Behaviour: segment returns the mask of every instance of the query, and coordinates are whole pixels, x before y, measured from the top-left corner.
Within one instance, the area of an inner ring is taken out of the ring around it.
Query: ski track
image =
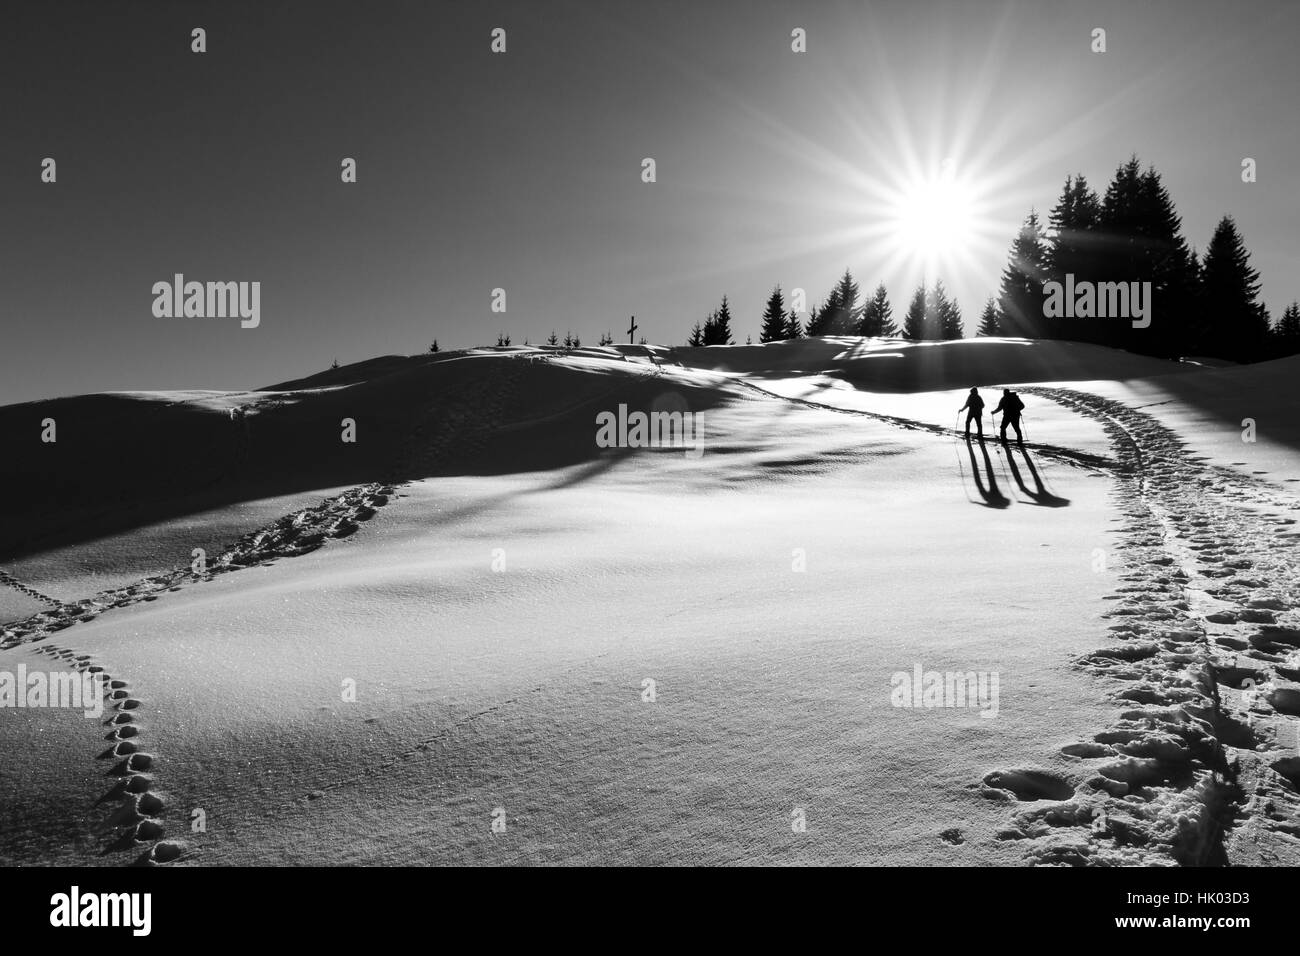
[[[1066,865],[1215,865],[1295,860],[1300,841],[1300,761],[1295,755],[1300,729],[1300,572],[1294,527],[1300,502],[1265,483],[1188,454],[1175,434],[1149,415],[1120,403],[1066,388],[1024,388],[1102,423],[1120,462],[1114,492],[1121,511],[1119,580],[1108,617],[1114,642],[1076,660],[1079,667],[1112,681],[1112,696],[1123,709],[1111,725],[1088,741],[1067,745],[1061,752],[1074,767],[1072,774],[1034,767],[994,770],[977,786],[986,797],[1029,803],[997,837],[1024,842],[1028,863]]]
[[[801,398],[785,396],[739,379],[730,380],[767,398],[779,400],[815,409],[868,418],[908,431],[922,431],[940,437],[956,437],[964,440],[964,429],[960,427],[950,428],[925,422],[858,409],[851,409]],[[1031,442],[1027,440],[1023,444],[1024,448],[1034,450],[1043,456],[1070,466],[1105,474],[1115,471],[1116,463],[1106,458],[1088,453],[1051,445]],[[989,444],[999,444],[997,439],[987,436],[982,440]],[[1026,388],[1021,391],[1033,391]]]

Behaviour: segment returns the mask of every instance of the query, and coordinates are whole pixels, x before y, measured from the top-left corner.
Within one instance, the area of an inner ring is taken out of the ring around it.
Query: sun
[[[978,214],[975,189],[957,176],[951,163],[945,163],[936,174],[914,178],[897,192],[891,213],[892,229],[903,251],[912,258],[919,261],[928,272],[938,268],[971,246],[977,237]]]

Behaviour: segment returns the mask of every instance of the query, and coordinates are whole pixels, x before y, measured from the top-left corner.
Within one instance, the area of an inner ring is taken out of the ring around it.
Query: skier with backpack
[[[1004,389],[1003,395],[998,405],[991,414],[995,416],[1000,412],[1004,415],[1000,428],[1000,435],[1002,443],[1007,443],[1007,430],[1009,426],[1015,429],[1018,444],[1023,446],[1024,442],[1020,423],[1022,414],[1025,407],[1018,394],[1008,389]]]

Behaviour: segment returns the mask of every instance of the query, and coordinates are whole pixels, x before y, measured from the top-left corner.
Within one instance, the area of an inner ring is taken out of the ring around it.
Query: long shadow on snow
[[[1001,491],[998,486],[993,464],[984,441],[973,439],[965,439],[966,449],[969,455],[975,486],[982,500],[978,503],[990,508],[1003,509],[1008,508],[1011,502]],[[982,477],[980,465],[976,457],[974,445],[978,445],[983,459],[984,471]]]
[[[634,363],[580,368],[492,353],[432,362],[421,356],[377,362],[370,378],[326,384],[292,391],[265,390],[230,399],[250,408],[244,423],[233,421],[218,400],[169,395],[90,395],[0,407],[0,439],[11,452],[0,464],[0,554],[0,563],[241,502],[306,493],[325,488],[443,476],[500,474],[556,470],[593,462],[598,472],[621,457],[595,445],[595,414],[626,404],[630,410],[650,410],[657,399],[671,391],[693,412],[711,408],[735,397],[733,391],[669,381]],[[57,421],[57,442],[41,442],[43,419]],[[342,441],[343,419],[355,422],[355,442]]]
[[[1034,483],[1034,488],[1030,489],[1025,482],[1009,443],[1003,446],[1007,449],[1006,458],[1013,477],[1021,491],[1025,493],[1033,504],[1046,507],[1064,507],[1070,504],[1070,500],[1053,495],[1043,481],[1028,449],[1022,446],[1018,449],[1023,457],[1028,472]]]

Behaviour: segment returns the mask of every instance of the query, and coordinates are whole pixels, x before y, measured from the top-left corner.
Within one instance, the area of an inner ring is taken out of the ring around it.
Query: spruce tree
[[[783,294],[778,284],[768,298],[760,333],[760,342],[769,342],[783,340],[789,337]]]
[[[996,337],[1002,334],[998,324],[998,312],[994,300],[991,296],[987,301],[981,315],[977,335],[981,337]]]
[[[1258,272],[1249,266],[1249,255],[1231,217],[1226,215],[1218,224],[1204,256],[1202,286],[1208,338],[1202,347],[1203,353],[1239,362],[1255,361],[1262,358],[1268,330],[1257,296],[1259,291]]]
[[[1155,169],[1150,166],[1141,178],[1141,209],[1143,220],[1143,238],[1140,270],[1144,280],[1152,282],[1150,308],[1152,323],[1148,329],[1134,329],[1131,322],[1120,324],[1131,349],[1149,354],[1175,357],[1191,353],[1200,337],[1200,322],[1195,313],[1201,303],[1197,276],[1188,247],[1181,233],[1181,218],[1177,213],[1171,197]],[[1261,332],[1261,348],[1268,329],[1266,323]]]
[[[926,339],[927,329],[926,315],[927,309],[927,293],[923,283],[914,292],[904,319],[903,336],[909,340],[920,341]]]
[[[1144,243],[1146,230],[1141,166],[1135,154],[1117,169],[1105,192],[1098,220],[1098,231],[1103,238],[1096,257],[1096,280],[1112,283],[1128,283],[1151,279],[1143,274],[1139,244]],[[1116,347],[1126,347],[1130,344],[1121,319],[1079,318],[1076,323],[1084,328],[1088,340]]]
[[[844,274],[832,289],[823,303],[813,310],[809,320],[806,334],[810,336],[843,335],[853,334],[856,324],[859,287],[852,277],[850,270],[846,269]]]
[[[801,322],[795,310],[792,308],[788,313],[786,317],[786,339],[799,339],[804,337],[805,333]]]
[[[559,341],[555,331],[553,330],[547,340],[547,344],[551,346],[557,346],[559,343]]]
[[[710,317],[704,326],[704,345],[729,345],[734,344],[730,326],[731,316],[727,297],[724,295],[720,306]]]
[[[838,304],[834,298],[834,290],[829,299],[824,303],[817,305],[812,309],[807,322],[805,334],[809,337],[819,337],[831,334],[831,319],[838,308]]]
[[[926,319],[924,319],[925,337],[934,341],[945,338],[963,338],[962,316],[957,307],[948,296],[948,290],[944,289],[944,280],[936,280],[934,285],[926,292]]]
[[[1040,223],[1036,213],[1032,210],[1012,244],[1007,267],[1003,271],[998,302],[999,309],[998,322],[1004,335],[1038,337],[1041,333],[1043,321],[1043,288],[1046,252]]]
[[[704,338],[701,324],[697,321],[694,326],[686,344],[691,347],[699,347],[704,345]]]
[[[959,305],[953,300],[948,300],[940,314],[940,327],[941,337],[946,340],[956,340],[965,338],[964,323]]]
[[[1117,168],[1103,198],[1098,225],[1105,231],[1116,230],[1120,236],[1130,236],[1139,234],[1142,214],[1141,208],[1142,176],[1141,166],[1137,156],[1133,154],[1128,161]],[[1110,248],[1107,258],[1132,252],[1131,250]],[[1116,238],[1108,235],[1108,239]]]
[[[936,281],[927,310],[927,319],[931,324],[931,338],[947,340],[960,339],[964,337],[964,327],[959,308],[956,303],[947,297],[942,281]]]
[[[1074,282],[1098,281],[1097,268],[1098,228],[1101,212],[1100,200],[1090,188],[1085,177],[1080,174],[1067,178],[1060,198],[1049,214],[1051,237],[1045,249],[1044,268],[1046,278],[1065,285],[1067,276],[1073,276]],[[1043,336],[1086,341],[1097,332],[1094,324],[1086,324],[1090,320],[1079,320],[1065,317],[1049,318],[1043,316]]]
[[[1293,301],[1283,312],[1273,331],[1273,354],[1278,357],[1284,357],[1300,353],[1300,303]]]
[[[807,320],[804,327],[804,334],[808,337],[819,337],[825,334],[825,324],[823,320],[823,307],[820,303],[813,306],[809,312]]]
[[[436,338],[432,342],[429,351],[431,353],[438,353],[440,350],[438,342]]]
[[[1181,221],[1158,173],[1152,167],[1143,172],[1136,155],[1119,167],[1103,198],[1097,225],[1098,241],[1095,258],[1095,281],[1111,283],[1151,282],[1148,314],[1151,320],[1149,327],[1134,329],[1130,316],[1084,319],[1091,340],[1148,354],[1174,356],[1195,351],[1204,326],[1204,312],[1200,312],[1195,269],[1181,231]]]
[[[870,337],[897,337],[899,331],[892,318],[892,307],[888,299],[886,288],[883,283],[877,286],[870,300],[864,305],[858,327],[857,334]]]
[[[825,334],[838,335],[853,335],[857,325],[858,311],[859,286],[853,278],[850,270],[846,268],[845,272],[837,284],[830,298],[835,304],[832,312],[827,317],[826,322],[829,331]]]
[[[719,344],[729,345],[734,344],[730,325],[731,319],[731,315],[727,296],[724,295],[718,312],[717,333],[720,340]]]

